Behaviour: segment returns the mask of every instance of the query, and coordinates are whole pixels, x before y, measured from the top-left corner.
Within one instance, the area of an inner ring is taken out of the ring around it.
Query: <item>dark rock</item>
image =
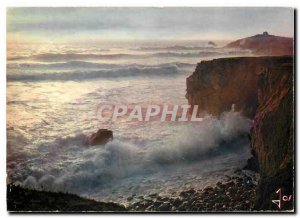
[[[185,191],[181,191],[183,192],[180,192],[180,197],[185,198],[189,197],[191,194]]]
[[[95,133],[94,133],[89,137],[86,140],[86,144],[89,145],[101,145],[105,144],[110,141],[113,140],[113,132],[111,130],[105,129],[100,129]]]
[[[259,172],[259,166],[257,157],[253,156],[247,160],[247,163],[245,167],[243,168],[246,170],[251,170],[255,172]]]
[[[157,200],[161,201],[163,197],[158,195],[156,198]]]
[[[187,211],[188,207],[187,209],[188,203],[187,201],[183,202],[178,208],[179,211]]]
[[[149,194],[149,197],[154,198],[158,196],[158,193],[153,193]]]
[[[170,200],[169,199],[168,197],[167,197],[161,197],[160,200],[165,202]]]
[[[185,192],[188,193],[192,195],[193,194],[196,192],[194,189],[190,189]]]
[[[227,175],[225,175],[225,176],[227,180],[228,181],[233,179],[233,178]]]
[[[231,187],[231,188],[235,186],[235,183],[231,180],[223,184],[226,186],[229,187]]]
[[[208,187],[205,187],[203,191],[205,192],[203,193],[209,193],[213,191],[214,189],[210,186],[206,186]]]
[[[161,201],[156,201],[152,204],[156,207],[157,207],[161,205],[162,204],[164,203]]]
[[[82,198],[76,195],[58,192],[51,192],[32,190],[24,188],[10,184],[11,185],[7,185],[7,210],[11,212],[39,212],[43,211],[48,212],[72,212],[93,211],[97,212],[104,211],[127,211],[127,209],[122,205],[110,202],[99,202],[94,200]]]
[[[133,197],[131,196],[127,198],[127,201],[132,201],[133,199]]]
[[[177,207],[182,204],[182,201],[178,198],[176,198],[173,203],[173,205]]]
[[[172,206],[168,203],[165,203],[161,204],[158,208],[159,211],[169,211],[171,207]]]
[[[216,47],[218,45],[212,41],[210,41],[209,40],[208,45],[210,45],[214,47]]]
[[[222,183],[221,182],[217,182],[216,186],[219,187],[223,186],[222,185]]]
[[[151,205],[149,206],[144,210],[147,211],[153,211],[154,207],[155,206]]]

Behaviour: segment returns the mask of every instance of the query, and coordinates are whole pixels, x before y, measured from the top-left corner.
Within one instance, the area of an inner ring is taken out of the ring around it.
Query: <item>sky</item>
[[[46,41],[53,42],[84,42],[88,40],[92,41],[119,40],[234,40],[245,37],[250,36],[267,31],[271,34],[282,36],[293,37],[294,31],[294,12],[292,8],[193,8],[87,8],[7,8],[7,40],[15,42],[42,42]]]

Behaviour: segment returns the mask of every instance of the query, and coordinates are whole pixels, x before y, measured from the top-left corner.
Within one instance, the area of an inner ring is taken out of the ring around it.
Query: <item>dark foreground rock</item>
[[[101,145],[105,144],[113,139],[113,131],[106,129],[100,129],[95,133],[94,133],[89,137],[87,138],[86,143],[88,145]]]
[[[127,208],[131,211],[138,211],[180,212],[215,212],[246,211],[248,212],[254,209],[256,193],[257,183],[255,176],[250,176],[243,172],[251,172],[249,171],[238,171],[236,176],[230,177],[229,176],[227,182],[219,182],[213,187],[208,186],[201,190],[190,189],[180,192],[177,197],[169,197],[151,194],[132,204]]]
[[[53,211],[62,212],[76,212],[89,211],[93,212],[118,211],[128,211],[124,206],[114,203],[97,202],[96,200],[85,199],[73,194],[58,193],[25,189],[19,186],[17,186],[10,184],[12,185],[7,185],[7,210],[11,212],[30,212],[28,211],[37,212],[49,212]]]

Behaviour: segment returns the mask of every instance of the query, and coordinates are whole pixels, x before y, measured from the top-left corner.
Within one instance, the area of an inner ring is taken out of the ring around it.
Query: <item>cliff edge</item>
[[[229,111],[232,107],[246,116],[254,120],[253,126],[251,132],[251,144],[252,152],[258,164],[261,177],[260,183],[258,191],[256,210],[289,210],[293,209],[293,188],[294,174],[293,169],[294,163],[293,158],[294,150],[294,106],[293,83],[294,76],[293,71],[293,57],[289,56],[273,57],[247,57],[218,59],[210,61],[203,61],[197,65],[195,72],[187,79],[187,92],[186,97],[191,105],[199,105],[200,113],[209,113],[218,116],[225,111]],[[271,202],[279,197],[276,193],[280,188],[282,194],[289,196],[292,195],[291,199],[282,203],[282,208]]]
[[[267,69],[273,69],[287,63],[292,63],[292,58],[288,56],[284,57],[249,57],[227,58],[216,59],[209,61],[203,61],[197,65],[196,69],[193,74],[186,79],[187,92],[186,97],[190,105],[198,105],[198,110],[201,114],[207,112],[214,115],[219,115],[225,111],[229,111],[234,105],[235,111],[241,111],[246,117],[254,118],[258,104],[258,81],[260,74],[264,72]]]

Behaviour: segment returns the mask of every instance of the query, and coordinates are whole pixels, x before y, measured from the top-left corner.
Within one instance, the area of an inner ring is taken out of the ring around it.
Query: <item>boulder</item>
[[[88,145],[103,145],[107,143],[113,139],[113,131],[106,129],[100,129],[95,133],[94,133],[89,137],[87,138],[86,143]]]

